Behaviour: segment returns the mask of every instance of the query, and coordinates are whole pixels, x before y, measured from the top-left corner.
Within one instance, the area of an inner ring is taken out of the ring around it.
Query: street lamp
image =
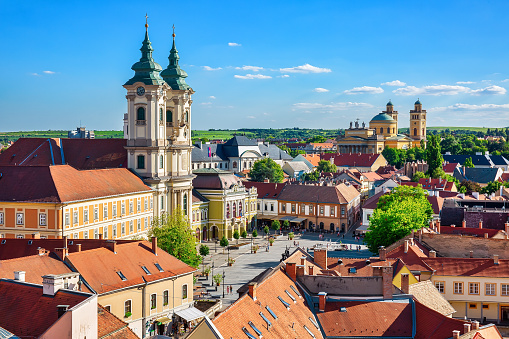
[[[251,234],[251,255],[253,252],[253,237]]]
[[[217,239],[215,239],[215,253],[217,253]]]
[[[222,274],[223,282],[222,280],[223,284],[223,300],[225,297],[225,293],[224,289],[225,285],[224,279],[225,281],[225,272],[223,269],[223,276]]]
[[[227,261],[229,266],[230,263],[230,257],[229,256],[230,252],[230,248],[228,245],[228,261]]]
[[[215,265],[213,260],[212,262],[212,267],[211,265],[212,269],[211,284],[212,287],[213,285],[213,279],[214,273],[214,269]],[[217,284],[216,286],[216,292],[217,290]]]

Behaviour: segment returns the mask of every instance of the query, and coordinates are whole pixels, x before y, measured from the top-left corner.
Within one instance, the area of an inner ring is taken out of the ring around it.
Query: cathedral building
[[[366,127],[364,122],[360,126],[358,121],[350,123],[350,128],[345,130],[345,136],[337,139],[338,153],[382,153],[385,147],[390,147],[400,149],[407,149],[413,147],[420,147],[421,141],[426,142],[426,110],[423,110],[421,102],[417,100],[414,105],[414,110],[410,110],[410,124],[409,135],[401,134],[398,133],[398,111],[394,111],[394,106],[391,101],[388,102],[385,110],[373,117],[369,123],[369,127]]]
[[[161,66],[154,61],[152,54],[153,50],[148,33],[148,24],[146,24],[145,38],[141,48],[141,59],[131,67],[136,74],[123,85],[127,92],[128,113],[124,115],[124,137],[127,142],[126,146],[128,162],[128,167],[134,170],[155,192],[154,215],[160,215],[164,212],[169,212],[181,207],[185,215],[190,216],[192,200],[192,181],[194,177],[191,168],[191,155],[193,147],[191,141],[191,109],[193,89],[184,81],[188,74],[179,67],[179,56],[175,44],[175,36],[173,32],[173,43],[169,56],[169,62],[167,68],[163,70]]]

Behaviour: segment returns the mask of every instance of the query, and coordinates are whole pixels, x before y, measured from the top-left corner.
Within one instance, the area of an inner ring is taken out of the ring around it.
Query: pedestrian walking
[[[230,287],[230,294],[233,294],[233,288],[231,284]]]

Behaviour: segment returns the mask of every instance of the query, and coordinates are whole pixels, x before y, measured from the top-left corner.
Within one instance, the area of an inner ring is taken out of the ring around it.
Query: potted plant
[[[222,280],[222,276],[221,274],[217,274],[213,276],[213,279],[217,286],[220,286]]]
[[[204,274],[208,280],[208,277],[211,271],[211,269],[208,265],[204,270]]]
[[[289,240],[293,240],[295,235],[294,234],[293,232],[289,232],[288,235]]]
[[[238,230],[235,230],[233,234],[233,238],[236,239],[236,243],[238,244],[238,241],[240,237],[240,234]]]
[[[274,240],[274,238],[273,237],[269,238],[270,247],[271,246],[273,246]]]
[[[228,260],[228,266],[232,266],[235,262],[235,259],[231,258]]]
[[[126,318],[127,318],[131,317],[132,313],[130,312],[126,312],[124,316]]]
[[[245,239],[247,237],[247,233],[244,229],[241,233],[241,237]]]
[[[259,246],[258,245],[254,245],[252,248],[253,252],[256,253],[259,248]]]

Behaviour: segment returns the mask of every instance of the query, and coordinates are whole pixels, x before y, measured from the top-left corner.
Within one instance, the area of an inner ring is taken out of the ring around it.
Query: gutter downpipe
[[[142,338],[145,338],[146,336],[146,292],[147,282],[143,276],[142,275],[143,282],[144,280],[144,284],[142,287]]]

